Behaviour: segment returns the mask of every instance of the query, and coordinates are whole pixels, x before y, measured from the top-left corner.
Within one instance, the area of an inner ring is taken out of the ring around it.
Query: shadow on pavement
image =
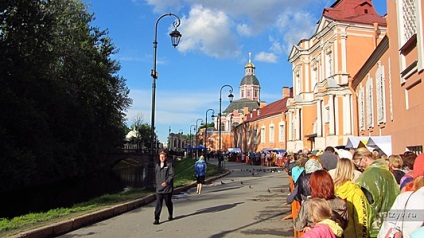
[[[173,221],[174,220],[177,220],[185,218],[190,216],[199,215],[197,214],[211,213],[218,212],[230,209],[236,207],[236,206],[245,203],[243,202],[238,202],[240,203],[227,204],[211,207],[198,210],[195,212],[190,214],[182,215],[174,217]],[[162,222],[165,223],[166,221]]]

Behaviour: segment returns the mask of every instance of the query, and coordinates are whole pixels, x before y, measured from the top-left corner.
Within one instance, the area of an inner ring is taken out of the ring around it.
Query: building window
[[[365,102],[364,93],[364,89],[362,86],[359,91],[358,100],[358,109],[359,119],[359,127],[360,131],[364,131],[365,129]]]
[[[265,135],[266,137],[265,132],[265,127],[262,127],[261,130],[261,143],[265,143]]]
[[[244,98],[244,90],[241,90],[241,98]]]
[[[270,125],[269,130],[269,142],[272,143],[274,142],[274,125]]]
[[[368,128],[373,128],[374,126],[374,122],[373,111],[374,113],[373,104],[373,81],[371,77],[368,77],[368,79],[366,85],[366,109],[367,121]]]
[[[311,90],[309,91],[313,91],[318,81],[318,73],[316,65],[315,64],[312,68],[312,75],[311,86]]]
[[[300,75],[297,73],[295,77],[295,84],[296,82],[295,89],[296,95],[299,95],[301,91],[301,86]]]
[[[417,33],[416,18],[417,12],[416,12],[414,0],[401,0],[400,13],[401,18],[400,19],[401,43],[402,47],[411,37]]]
[[[257,145],[258,143],[257,136],[258,138],[257,128],[255,128],[253,134],[254,132],[253,136],[254,140],[254,144]]]
[[[378,63],[378,68],[376,74],[376,90],[377,110],[377,118],[378,124],[382,124],[386,123],[386,110],[385,89],[385,85],[384,66],[380,65],[380,63]]]
[[[419,155],[423,153],[423,146],[421,145],[418,145],[414,146],[407,146],[407,149],[412,152],[413,152],[417,155]]]
[[[284,142],[285,140],[285,128],[283,124],[280,124],[279,127],[279,142]]]
[[[325,61],[326,66],[325,70],[325,74],[326,78],[330,77],[332,74],[332,54],[331,50],[328,50],[327,54],[325,56],[326,60]]]

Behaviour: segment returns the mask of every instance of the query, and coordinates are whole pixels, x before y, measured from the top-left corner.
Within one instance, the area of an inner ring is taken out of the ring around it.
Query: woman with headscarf
[[[309,183],[312,173],[323,168],[321,164],[318,160],[313,159],[309,159],[305,164],[305,174],[301,175],[298,179],[296,186],[298,187],[296,195],[295,194],[294,199],[301,202],[311,195],[311,191]]]

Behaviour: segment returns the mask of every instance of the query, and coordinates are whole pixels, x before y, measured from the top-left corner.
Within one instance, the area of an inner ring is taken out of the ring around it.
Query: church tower
[[[241,81],[240,85],[239,90],[240,99],[247,99],[252,100],[258,102],[260,102],[260,86],[259,81],[255,75],[255,67],[251,60],[251,52],[249,52],[249,58],[248,62],[245,66],[245,75]]]

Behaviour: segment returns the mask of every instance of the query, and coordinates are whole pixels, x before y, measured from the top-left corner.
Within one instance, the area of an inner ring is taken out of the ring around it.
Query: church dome
[[[241,81],[240,86],[247,85],[255,85],[260,86],[260,85],[259,81],[255,75],[246,75],[246,77],[245,75]]]
[[[236,100],[230,103],[230,105],[222,112],[225,114],[229,113],[233,113],[234,110],[239,110],[237,111],[243,112],[243,110],[246,106],[248,109],[248,111],[253,111],[253,109],[255,109],[259,108],[260,104],[256,101],[244,98],[241,99],[237,100]]]
[[[250,62],[248,62],[245,66],[245,68],[255,68],[254,64]]]

